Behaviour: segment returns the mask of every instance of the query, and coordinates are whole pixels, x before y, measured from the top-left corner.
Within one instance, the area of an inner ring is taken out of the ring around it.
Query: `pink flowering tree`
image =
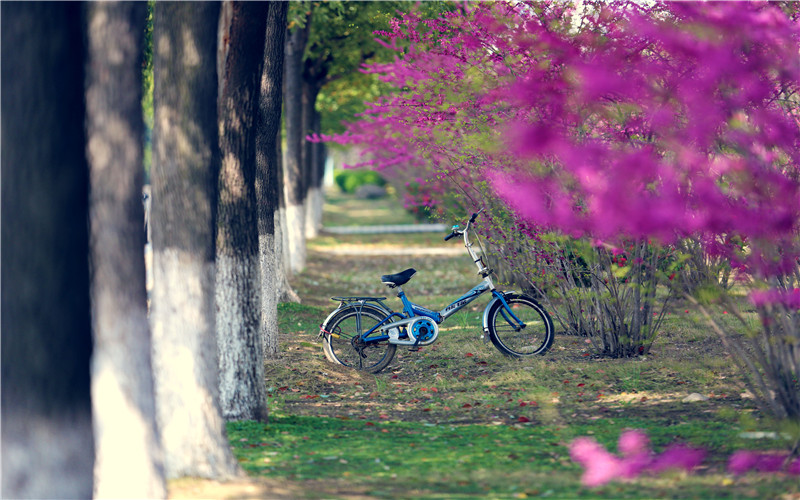
[[[560,319],[571,330],[607,331],[616,324],[614,337],[600,337],[600,350],[617,356],[646,352],[664,311],[654,306],[658,285],[670,285],[690,259],[673,250],[689,245],[744,276],[763,327],[745,341],[714,326],[749,376],[748,383],[764,409],[779,417],[800,419],[800,298],[798,223],[800,219],[800,133],[797,88],[800,77],[798,25],[793,16],[771,3],[667,3],[646,7],[621,2],[593,5],[518,3],[465,4],[440,19],[426,21],[409,14],[393,24],[391,31],[380,34],[385,44],[398,52],[396,62],[367,68],[398,90],[377,102],[337,141],[370,145],[368,164],[401,179],[414,179],[440,207],[490,208],[490,224],[485,227],[494,251],[514,265],[516,278],[546,296],[561,290]],[[710,282],[718,280],[719,266],[702,275]],[[700,296],[710,297],[705,285]]]
[[[800,419],[800,317],[798,313],[800,238],[800,127],[797,93],[800,76],[800,30],[796,21],[774,4],[673,4],[666,5],[665,15],[657,17],[637,9],[628,9],[622,18],[602,7],[580,45],[563,43],[552,64],[558,68],[555,76],[549,68],[533,67],[505,89],[505,101],[531,114],[520,113],[509,125],[506,143],[520,160],[510,168],[494,170],[494,187],[522,218],[614,244],[629,238],[651,238],[667,245],[691,236],[704,242],[707,253],[725,256],[733,266],[747,273],[752,302],[762,318],[762,327],[747,349],[737,338],[714,326],[748,374],[750,387],[766,410],[782,418]]]
[[[547,63],[542,47],[516,43],[518,38],[528,36],[532,26],[561,29],[558,34],[567,44],[576,44],[569,32],[581,17],[566,4],[531,6],[520,4],[490,3],[454,11],[437,20],[424,20],[412,14],[395,21],[390,32],[380,33],[389,41],[384,44],[402,55],[394,64],[373,65],[367,69],[399,90],[372,105],[362,119],[336,140],[367,145],[370,160],[364,163],[382,170],[406,185],[406,196],[409,203],[449,210],[458,215],[481,208],[488,210],[482,230],[489,243],[487,254],[503,280],[515,283],[549,302],[556,318],[567,331],[588,336],[601,354],[611,356],[632,356],[647,353],[663,317],[663,308],[655,306],[657,285],[663,277],[658,270],[665,254],[646,242],[630,241],[626,253],[606,245],[592,247],[521,218],[497,197],[489,181],[493,172],[515,167],[519,157],[502,149],[501,132],[514,120],[530,112],[508,101],[503,94],[530,67]]]

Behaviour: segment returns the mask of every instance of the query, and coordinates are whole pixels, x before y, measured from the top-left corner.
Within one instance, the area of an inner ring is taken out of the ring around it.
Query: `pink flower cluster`
[[[518,215],[540,227],[612,241],[619,237],[654,238],[668,244],[688,234],[710,240],[735,235],[748,244],[747,270],[775,276],[794,264],[800,252],[800,107],[796,102],[800,79],[800,24],[776,4],[765,2],[664,2],[645,6],[626,1],[586,4],[582,10],[567,2],[506,2],[466,3],[436,19],[424,19],[412,13],[394,21],[389,31],[377,33],[397,56],[396,61],[364,68],[398,90],[371,105],[337,142],[364,145],[369,159],[365,163],[400,179],[425,178],[428,206],[451,193],[467,193],[474,204],[487,196],[474,188],[487,182]],[[743,257],[723,247],[734,260]]]
[[[642,430],[629,430],[622,433],[619,439],[618,446],[621,457],[609,452],[592,438],[584,437],[575,439],[570,446],[570,457],[585,468],[581,480],[586,487],[597,487],[617,479],[632,479],[646,473],[658,473],[671,469],[691,471],[701,464],[706,455],[705,451],[701,449],[679,444],[669,446],[661,453],[656,455],[650,449],[649,437]]]
[[[551,33],[545,39],[546,63],[520,69],[516,82],[494,93],[519,111],[508,124],[507,144],[520,160],[514,169],[496,169],[493,177],[496,190],[523,216],[544,225],[610,240],[618,236],[655,237],[666,243],[690,234],[737,234],[759,243],[796,235],[800,213],[800,124],[797,105],[791,101],[800,81],[800,64],[796,64],[800,37],[799,25],[770,4],[673,3],[648,9],[622,4],[603,6],[579,35]],[[513,33],[519,45],[540,38],[544,27],[529,22],[526,32]]]
[[[661,454],[655,454],[651,451],[649,438],[643,430],[628,430],[621,434],[618,443],[619,456],[608,451],[593,438],[583,437],[575,439],[570,445],[570,457],[583,467],[582,484],[588,487],[598,487],[612,481],[633,479],[647,473],[654,474],[673,469],[691,472],[701,465],[706,455],[705,450],[681,444],[670,445]],[[794,475],[800,475],[800,457],[786,466],[788,454],[769,453],[741,450],[732,454],[728,462],[727,469],[729,473],[740,475],[752,471],[772,473],[783,472]]]
[[[800,476],[800,458],[794,460],[786,467],[788,455],[777,453],[766,453],[744,450],[739,450],[732,455],[728,462],[728,471],[733,474],[738,475],[744,474],[751,471],[774,473],[783,471],[789,474]]]
[[[758,307],[763,307],[771,305],[782,305],[789,309],[800,310],[800,289],[796,288],[792,290],[781,290],[777,289],[761,290],[756,290],[751,292],[749,298],[752,304]]]

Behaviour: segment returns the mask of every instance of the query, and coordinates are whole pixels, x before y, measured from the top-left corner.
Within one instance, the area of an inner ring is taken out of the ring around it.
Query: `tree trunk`
[[[1,347],[2,489],[2,498],[91,498],[94,457],[90,387],[90,360],[92,352],[90,304],[88,210],[88,168],[85,152],[85,96],[84,92],[85,28],[81,3],[0,3],[0,83],[2,87],[0,124],[2,147],[0,151],[3,249],[0,270]]]
[[[220,145],[222,164],[219,177],[216,250],[217,266],[216,282],[217,334],[220,359],[220,399],[224,417],[228,420],[267,420],[266,388],[264,378],[264,357],[259,325],[261,313],[261,298],[258,219],[256,208],[256,127],[268,3],[264,2],[239,2],[225,1],[222,5],[218,46]]]
[[[166,493],[162,451],[156,424],[150,336],[146,305],[142,192],[143,178],[143,119],[141,106],[142,84],[142,46],[147,5],[142,2],[88,3],[89,53],[87,99],[88,158],[90,163],[91,195],[92,318],[95,348],[92,363],[92,385],[96,455],[94,497],[111,498],[127,497],[164,498]]]
[[[307,187],[304,182],[303,159],[303,145],[304,139],[302,100],[302,84],[303,56],[308,36],[310,18],[304,28],[297,28],[287,34],[285,61],[285,70],[284,101],[287,150],[284,166],[286,189],[286,200],[287,230],[289,239],[290,268],[293,273],[302,271],[305,266],[306,255],[305,238],[305,223],[304,206]]]
[[[218,357],[215,327],[214,279],[216,190],[219,161],[217,118],[216,46],[218,27],[219,3],[156,2],[154,16],[154,117],[151,214],[154,275],[151,315],[158,424],[161,428],[167,477],[191,476],[222,478],[238,475],[240,470],[229,448],[219,401]]]
[[[283,162],[283,154],[279,131],[276,143],[278,186],[279,207],[275,217],[275,231],[276,257],[279,259],[276,265],[277,277],[277,286],[280,291],[279,302],[289,302],[300,303],[301,299],[292,288],[288,278],[291,272],[289,245],[289,239],[287,227],[286,202]]]
[[[256,187],[258,211],[259,254],[261,269],[261,294],[262,298],[260,324],[260,335],[264,357],[271,359],[278,359],[277,303],[279,299],[278,274],[279,256],[276,252],[282,248],[276,238],[276,223],[280,202],[278,192],[283,187],[278,184],[278,170],[281,164],[278,158],[279,147],[276,143],[280,139],[284,49],[288,3],[284,2],[269,3],[260,90],[257,135]]]
[[[302,159],[303,163],[304,183],[306,187],[305,212],[305,237],[310,239],[318,236],[320,228],[317,219],[317,205],[321,203],[322,195],[320,191],[320,184],[317,180],[320,174],[319,169],[317,143],[306,140],[306,137],[319,131],[319,113],[314,109],[319,89],[315,81],[304,79],[302,87],[303,91],[302,96],[303,149]]]
[[[306,204],[306,238],[313,238],[317,237],[322,228],[323,205],[325,197],[323,182],[326,158],[326,150],[324,142],[309,142],[308,147],[310,151],[309,158],[309,186]],[[312,110],[310,134],[319,134],[321,130],[321,115],[315,108],[318,91],[313,97],[313,102],[310,106]]]

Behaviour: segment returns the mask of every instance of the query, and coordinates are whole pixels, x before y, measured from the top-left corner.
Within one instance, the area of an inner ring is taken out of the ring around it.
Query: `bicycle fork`
[[[527,325],[515,315],[511,308],[506,301],[503,293],[496,290],[492,290],[492,294],[494,297],[487,305],[484,311],[483,324],[484,334],[482,337],[485,343],[489,341],[489,312],[496,302],[500,302],[502,305],[500,312],[506,322],[517,332],[523,330]]]

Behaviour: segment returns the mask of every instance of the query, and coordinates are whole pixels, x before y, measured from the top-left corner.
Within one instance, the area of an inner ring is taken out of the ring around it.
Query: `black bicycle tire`
[[[493,304],[488,314],[488,331],[490,339],[495,347],[502,353],[507,356],[515,358],[521,358],[536,355],[543,355],[551,348],[554,340],[554,330],[552,320],[546,310],[534,299],[528,296],[519,294],[508,293],[503,297],[509,305],[516,304],[523,304],[528,306],[534,310],[542,320],[545,326],[544,336],[542,340],[534,351],[530,352],[520,352],[510,347],[503,340],[501,335],[497,332],[496,323],[497,316],[503,307],[502,302],[498,301]]]
[[[345,362],[336,354],[333,346],[331,333],[335,332],[338,325],[343,321],[351,317],[355,314],[362,314],[373,315],[372,319],[379,322],[388,316],[387,312],[381,309],[367,305],[352,305],[341,309],[326,325],[326,331],[323,337],[323,351],[327,359],[332,362],[340,365],[362,370],[371,373],[378,373],[387,367],[393,359],[396,351],[396,345],[388,343],[388,339],[385,343],[379,343],[386,346],[386,351],[378,363],[367,367],[360,367]]]

